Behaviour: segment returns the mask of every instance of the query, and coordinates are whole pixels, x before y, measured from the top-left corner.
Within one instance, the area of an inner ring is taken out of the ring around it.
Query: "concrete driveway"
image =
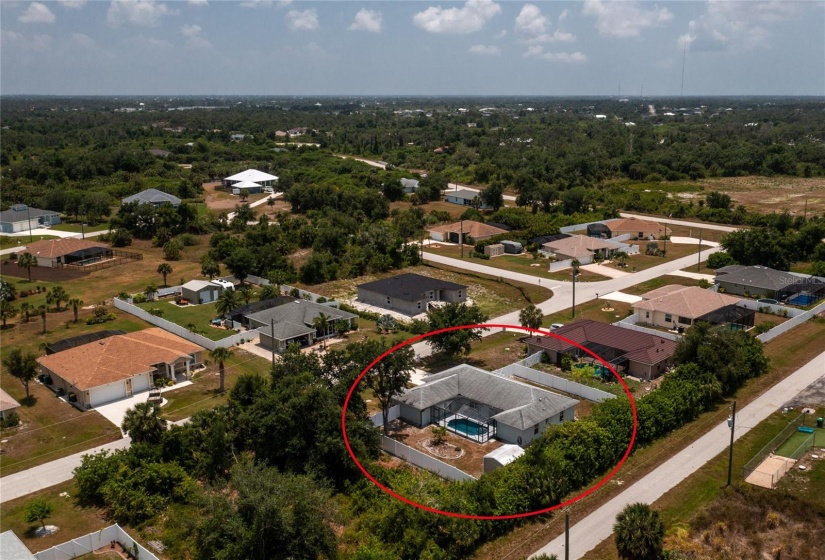
[[[626,276],[630,273],[595,263],[591,264],[583,265],[580,268],[584,270],[598,274],[613,279]]]
[[[131,397],[100,406],[95,408],[96,411],[119,428],[121,427],[126,411],[132,408],[138,403],[147,402],[149,394],[149,392],[141,392]],[[161,393],[171,390],[176,390],[193,384],[191,381],[184,381],[169,387],[162,388]],[[161,406],[167,405],[167,400],[163,398]]]

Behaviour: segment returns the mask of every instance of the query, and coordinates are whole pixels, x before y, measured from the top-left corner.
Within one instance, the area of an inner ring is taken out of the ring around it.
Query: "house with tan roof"
[[[0,389],[0,420],[5,420],[9,414],[13,413],[22,405],[18,402],[1,388]]]
[[[79,408],[88,409],[128,397],[150,389],[156,377],[165,377],[172,380],[187,378],[192,369],[202,363],[203,348],[160,328],[151,328],[140,331],[109,337],[38,358],[42,373],[51,377],[54,388],[69,396],[69,401]]]
[[[602,222],[592,223],[587,226],[587,232],[588,236],[608,239],[624,235],[628,235],[633,239],[657,239],[665,235],[669,235],[671,230],[664,225],[654,221],[635,218],[619,218]]]
[[[458,243],[460,239],[466,244],[470,237],[474,242],[483,241],[500,234],[507,233],[507,230],[487,224],[471,220],[464,220],[462,221],[428,228],[432,240],[441,242]]]
[[[583,319],[565,325],[554,330],[553,334],[577,343],[598,355],[618,371],[649,381],[662,375],[671,364],[676,347],[676,342],[666,338],[587,319]],[[532,336],[522,340],[527,344],[529,356],[538,352],[544,352],[552,363],[559,365],[564,356],[582,359],[589,362],[595,360],[575,344],[554,336]]]
[[[597,257],[608,259],[618,252],[627,249],[623,244],[603,239],[581,235],[571,235],[571,236],[551,241],[543,244],[542,247],[543,251],[555,256],[558,260],[575,259],[579,260],[582,264],[587,264],[593,261]]]
[[[60,238],[56,239],[42,240],[28,244],[26,249],[17,254],[29,253],[36,257],[39,267],[58,268],[67,265],[82,265],[91,261],[99,262],[99,261],[113,258],[113,251],[103,243],[74,238]]]
[[[693,286],[668,285],[646,293],[641,296],[642,300],[632,305],[637,317],[637,323],[670,329],[687,328],[698,322],[706,322],[714,325],[721,324],[734,325],[738,328],[745,329],[753,327],[755,312],[739,306],[740,298]]]

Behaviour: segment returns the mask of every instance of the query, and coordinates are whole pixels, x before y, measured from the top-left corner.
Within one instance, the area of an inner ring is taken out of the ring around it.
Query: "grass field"
[[[78,223],[68,222],[63,222],[63,223],[50,227],[50,229],[61,231],[83,233],[81,232],[89,233],[101,231],[105,231],[109,229],[109,224],[105,222],[95,225],[88,225],[82,226]]]
[[[165,299],[157,301],[137,304],[137,306],[147,311],[154,309],[160,309],[163,313],[161,317],[187,329],[190,324],[195,326],[200,334],[211,340],[220,340],[237,333],[233,330],[212,327],[210,322],[218,316],[214,304],[210,303],[199,305],[193,305],[182,307],[175,305],[171,299]]]
[[[19,246],[24,246],[30,242],[29,236],[11,237],[13,236],[2,235],[0,238],[0,249],[6,249]],[[37,241],[46,239],[56,239],[58,236],[46,235],[34,235],[34,241]],[[4,256],[3,259],[8,258]]]
[[[783,457],[792,457],[793,453],[799,450],[801,446],[810,440],[813,435],[816,445],[825,446],[825,429],[815,428],[813,434],[798,431],[794,432],[775,450],[774,454]]]

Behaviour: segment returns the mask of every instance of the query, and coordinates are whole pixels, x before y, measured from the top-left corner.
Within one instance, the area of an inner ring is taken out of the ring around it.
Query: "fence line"
[[[199,334],[190,331],[183,327],[165,319],[158,317],[135,305],[118,298],[114,298],[114,304],[116,308],[131,314],[165,330],[183,338],[208,350],[213,350],[219,347],[227,348],[244,341],[254,340],[258,335],[257,331],[248,331],[235,334],[217,341],[214,341]]]
[[[101,530],[71,540],[35,554],[34,557],[38,560],[70,560],[79,556],[91,553],[95,550],[109,546],[112,541],[116,541],[135,557],[144,560],[158,560],[158,557],[135,540],[122,528],[117,523]],[[137,554],[132,553],[136,550]]]
[[[678,341],[682,338],[680,335],[642,326],[637,324],[639,319],[637,315],[634,314],[614,323],[612,325],[660,337],[674,341]]]
[[[507,369],[511,376],[515,376],[532,382],[541,385],[562,391],[595,402],[600,402],[612,398],[616,398],[616,395],[603,391],[599,389],[572,381],[550,374],[516,364],[512,364],[501,369]],[[542,355],[539,351],[538,355]]]
[[[755,455],[743,468],[743,478],[747,479],[750,474],[755,471],[760,464],[783,442],[788,439],[792,433],[796,432],[799,425],[801,425],[804,419],[804,415],[800,414],[797,418],[793,420],[778,434]]]
[[[477,480],[475,477],[457,468],[390,438],[382,435],[382,448],[384,451],[448,480],[459,481]]]
[[[388,421],[392,421],[400,417],[400,405],[394,405],[389,409],[388,414]],[[383,425],[383,419],[382,412],[380,411],[370,416],[374,426],[374,427],[378,428]]]
[[[741,299],[736,305],[749,310],[765,312],[779,316],[791,318],[804,314],[804,310],[797,308],[782,305],[759,303],[758,301],[747,299]]]
[[[816,445],[816,431],[808,437],[790,456],[791,459],[798,460],[812,447]]]
[[[490,373],[503,377],[508,378],[512,376],[512,370],[507,369],[514,365],[518,365],[529,368],[541,362],[542,356],[541,352],[536,353],[532,354],[523,359],[493,371]]]
[[[765,333],[757,336],[757,338],[764,343],[769,341],[810,319],[821,313],[825,312],[825,301],[819,305],[810,310],[809,310],[778,325]]]

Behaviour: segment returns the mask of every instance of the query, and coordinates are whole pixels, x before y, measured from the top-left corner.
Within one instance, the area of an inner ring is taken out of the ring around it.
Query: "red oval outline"
[[[626,461],[634,445],[638,426],[637,411],[635,401],[627,385],[615,369],[598,355],[574,341],[549,331],[514,325],[500,324],[474,324],[450,327],[429,332],[406,340],[394,346],[373,360],[360,374],[351,386],[347,394],[342,411],[342,433],[347,451],[360,470],[370,481],[387,494],[407,504],[431,513],[457,518],[477,520],[503,520],[530,517],[547,513],[570,505],[594,492],[609,481]],[[620,461],[609,473],[593,486],[582,493],[554,506],[529,512],[505,515],[473,515],[436,509],[405,498],[379,482],[362,465],[353,452],[346,431],[346,414],[349,402],[357,386],[369,370],[387,356],[398,349],[437,334],[472,328],[491,328],[514,329],[553,337],[580,348],[603,364],[618,379],[629,399],[633,415],[633,428],[630,442]]]

